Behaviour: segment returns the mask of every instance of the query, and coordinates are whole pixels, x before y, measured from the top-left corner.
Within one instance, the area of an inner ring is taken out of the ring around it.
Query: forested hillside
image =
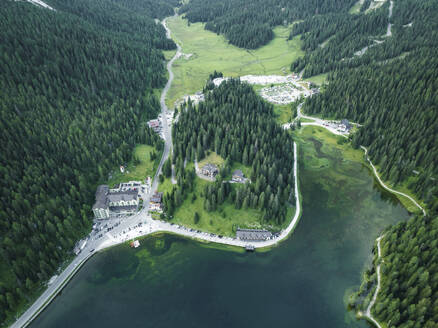
[[[106,181],[111,170],[130,159],[135,144],[144,143],[162,147],[162,141],[146,127],[146,120],[156,116],[160,108],[158,100],[153,95],[153,89],[162,87],[165,82],[163,49],[175,48],[174,44],[166,39],[165,30],[154,22],[153,17],[161,17],[172,13],[171,6],[151,3],[143,7],[143,1],[53,1],[49,3],[58,10],[52,11],[24,2],[0,1],[0,153],[1,206],[0,213],[0,323],[9,318],[27,302],[43,281],[51,277],[64,259],[71,253],[75,242],[89,231],[92,215],[90,209],[93,202],[96,183]]]
[[[303,42],[303,49],[307,52],[305,56],[295,61],[291,66],[291,71],[300,71],[304,69],[304,77],[344,68],[353,68],[375,62],[390,60],[426,48],[438,48],[438,23],[436,18],[438,3],[433,0],[395,0],[390,20],[389,17],[389,1],[385,2],[380,8],[356,15],[345,13],[333,14],[311,17],[298,24],[294,25],[290,37],[300,35]],[[389,22],[391,22],[391,34],[387,35]]]
[[[437,140],[438,122],[438,32],[438,2],[429,0],[399,0],[394,2],[393,34],[382,43],[370,49],[362,56],[348,64],[337,63],[330,67],[331,56],[326,52],[321,60],[327,60],[327,66],[335,70],[330,75],[325,91],[318,96],[308,100],[304,107],[305,111],[312,114],[319,113],[330,117],[347,118],[364,125],[353,137],[353,144],[356,148],[360,145],[368,146],[370,156],[374,163],[378,165],[384,179],[388,180],[396,186],[404,185],[425,202],[432,216],[438,214],[438,144]],[[314,67],[311,59],[305,69],[320,73],[319,67],[324,67],[319,63]],[[310,29],[302,37],[311,39],[307,34],[317,34],[321,27]],[[365,18],[370,17],[374,14],[365,14]],[[406,25],[413,21],[411,26]],[[326,47],[332,43],[335,37]]]
[[[357,1],[353,0],[324,0],[320,1],[314,0],[254,0],[250,1],[242,0],[226,0],[222,1],[210,0],[191,0],[180,8],[180,13],[184,13],[189,22],[206,22],[205,29],[224,35],[228,39],[230,43],[239,47],[250,49],[254,49],[267,43],[273,38],[272,28],[277,25],[289,24],[294,21],[310,17],[314,15],[331,13],[348,12],[349,8]]]
[[[438,22],[438,2],[433,0],[395,0],[393,4],[392,18],[388,19],[390,11],[389,1],[377,10],[365,11],[370,2],[364,2],[364,8],[356,15],[340,14],[312,17],[294,26],[290,36],[300,35],[307,52],[305,56],[292,63],[291,70],[304,71],[304,76],[330,72],[322,93],[306,101],[303,110],[310,114],[321,114],[326,117],[347,118],[364,125],[352,136],[352,146],[357,147],[363,145],[368,148],[371,159],[377,166],[382,177],[398,189],[411,192],[426,205],[427,215],[414,217],[407,222],[388,228],[382,241],[383,261],[381,265],[382,286],[371,312],[384,327],[436,327],[438,322],[437,254],[436,250],[438,206]],[[373,293],[376,282],[375,264],[367,273],[363,284],[352,303],[355,308],[364,311]]]
[[[275,123],[272,105],[266,103],[254,91],[251,86],[238,80],[229,80],[208,94],[205,101],[194,107],[190,105],[182,111],[178,122],[173,130],[174,150],[173,162],[175,163],[178,181],[178,188],[165,195],[165,203],[167,214],[172,215],[175,208],[180,206],[185,196],[191,189],[194,177],[189,171],[184,169],[184,161],[202,160],[208,150],[214,151],[226,160],[225,167],[214,183],[209,184],[203,194],[205,198],[204,207],[209,211],[214,211],[226,201],[233,203],[236,209],[256,208],[263,212],[262,223],[271,223],[279,225],[285,221],[287,208],[294,203],[293,186],[293,141],[290,135]],[[234,162],[252,167],[251,182],[238,187],[225,182],[230,173],[229,169]]]
[[[438,218],[413,217],[407,222],[400,223],[387,230],[381,242],[382,257],[381,266],[381,287],[376,304],[371,311],[380,323],[388,323],[387,327],[416,328],[433,328],[438,326]],[[368,279],[375,282],[376,278],[376,271],[372,269],[366,273],[367,279],[363,284],[360,290],[351,300],[353,306],[365,312],[365,306],[355,304],[360,298],[367,296],[370,291]],[[377,261],[377,250],[375,260]]]

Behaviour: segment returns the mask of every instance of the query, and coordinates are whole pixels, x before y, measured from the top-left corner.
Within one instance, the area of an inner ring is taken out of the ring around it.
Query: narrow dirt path
[[[368,306],[364,315],[366,317],[378,327],[378,328],[382,328],[382,327],[376,319],[372,316],[371,311],[371,310],[375,303],[379,292],[381,287],[381,266],[380,262],[381,256],[381,248],[380,243],[384,235],[381,236],[377,238],[378,260],[378,264],[376,268],[377,280],[377,286],[372,299]]]

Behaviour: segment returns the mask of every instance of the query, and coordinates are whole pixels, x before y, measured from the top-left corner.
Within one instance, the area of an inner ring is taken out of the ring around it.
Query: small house
[[[213,164],[207,164],[202,167],[201,172],[204,175],[208,177],[213,178],[217,175],[219,171],[217,166]]]
[[[345,130],[347,131],[351,130],[352,126],[347,119],[343,119],[342,121],[341,119],[341,124],[345,126]]]
[[[232,175],[232,181],[238,183],[244,183],[246,180],[242,171],[240,170],[235,170]]]
[[[150,208],[149,206],[150,211],[154,211],[161,212],[162,210],[162,201],[163,193],[161,192],[155,192],[150,199]]]

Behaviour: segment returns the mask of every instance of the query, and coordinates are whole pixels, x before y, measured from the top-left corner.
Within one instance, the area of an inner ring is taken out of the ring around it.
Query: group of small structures
[[[314,89],[310,90],[300,87],[298,89],[296,85],[289,83],[285,83],[287,84],[276,85],[264,88],[260,90],[261,97],[271,103],[278,104],[288,104],[294,102],[302,97],[306,98],[317,92],[311,91],[319,89]]]
[[[329,121],[322,124],[325,126],[331,127],[333,128],[339,132],[343,134],[349,134],[353,126],[352,125],[347,119],[343,119],[339,122],[340,121]]]
[[[207,163],[207,164],[203,166],[201,170],[201,174],[211,179],[214,179],[219,172],[219,170],[217,166],[213,164]]]
[[[204,95],[200,90],[193,95],[185,95],[181,101],[177,102],[176,102],[175,106],[178,107],[182,104],[185,103],[186,103],[190,100],[191,101],[193,105],[197,105],[200,102],[205,100],[205,96]]]
[[[157,118],[158,119],[154,119],[147,122],[148,126],[155,132],[163,139],[164,139],[163,127],[162,118],[162,114],[159,114]],[[167,112],[166,117],[168,122],[172,122],[173,118],[173,116],[172,112]]]
[[[125,183],[121,183],[114,188],[110,189],[108,185],[99,185],[95,194],[96,200],[92,208],[95,218],[99,220],[103,219],[107,219],[111,217],[130,215],[134,214],[137,210],[141,199],[143,199],[143,195],[148,194],[150,187],[150,177],[144,185],[139,181],[132,181]]]

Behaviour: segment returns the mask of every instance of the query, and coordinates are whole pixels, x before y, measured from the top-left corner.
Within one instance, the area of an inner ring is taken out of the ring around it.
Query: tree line
[[[321,14],[341,12],[348,12],[348,9],[357,1],[353,0],[324,0],[320,1],[314,0],[255,0],[251,1],[239,0],[226,0],[222,1],[208,0],[192,0],[181,7],[179,12],[185,15],[189,22],[206,22],[205,29],[209,30],[218,34],[222,34],[228,39],[230,43],[239,47],[249,49],[255,49],[268,43],[274,36],[272,29],[276,26],[281,25],[287,25],[295,21]]]
[[[76,241],[89,232],[96,185],[107,180],[109,172],[122,163],[130,161],[135,144],[144,143],[161,148],[163,144],[159,137],[147,127],[146,121],[156,116],[161,108],[152,90],[163,87],[166,81],[164,59],[161,50],[176,47],[166,39],[164,27],[155,23],[146,8],[141,12],[138,8],[143,1],[53,1],[49,3],[58,10],[52,11],[24,2],[2,1],[0,5],[0,147],[0,196],[2,205],[0,211],[0,324],[13,317],[17,308],[28,302],[44,281],[51,277],[63,261],[70,256]],[[156,10],[153,14],[159,17],[170,14],[170,10],[163,10],[149,2]]]

